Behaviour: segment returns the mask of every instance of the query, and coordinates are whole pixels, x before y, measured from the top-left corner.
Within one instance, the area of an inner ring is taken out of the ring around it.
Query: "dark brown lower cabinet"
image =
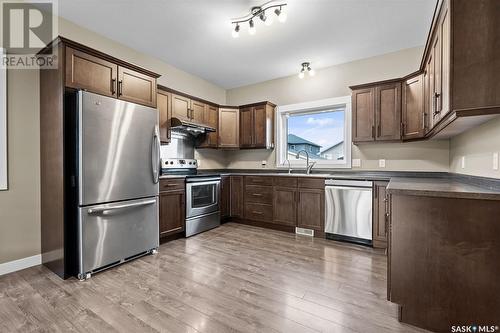
[[[297,188],[275,187],[274,186],[273,197],[274,215],[273,219],[273,223],[291,226],[296,226],[297,218]]]
[[[231,194],[230,187],[230,176],[222,176],[221,179],[221,184],[220,193],[221,191],[220,200],[220,206],[221,218],[226,218],[230,216],[230,198]]]
[[[387,224],[388,212],[387,205],[386,188],[389,182],[382,182],[378,181],[374,182],[373,195],[373,224],[372,233],[373,243],[373,247],[376,248],[387,249]]]
[[[243,176],[230,176],[230,216],[234,217],[243,218]]]
[[[313,189],[299,188],[298,192],[297,219],[297,227],[315,230],[315,234],[323,235],[324,231],[324,189]]]
[[[159,216],[160,214],[159,225],[160,237],[166,236],[182,232],[185,230],[185,190],[177,190],[175,191],[162,192],[159,196]]]

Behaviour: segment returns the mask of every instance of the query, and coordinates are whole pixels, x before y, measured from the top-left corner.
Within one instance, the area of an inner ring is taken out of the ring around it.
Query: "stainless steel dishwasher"
[[[325,228],[326,238],[336,240],[346,241],[361,244],[368,245],[372,245],[372,190],[373,182],[369,181],[327,179],[325,182]]]

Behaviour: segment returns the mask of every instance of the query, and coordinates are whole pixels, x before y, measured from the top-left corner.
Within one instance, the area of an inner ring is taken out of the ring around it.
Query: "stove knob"
[[[184,160],[179,160],[179,164],[186,164],[186,161]]]
[[[170,161],[170,164],[173,165],[173,161]]]
[[[193,165],[196,165],[198,163],[195,161],[194,160]]]
[[[189,162],[189,165],[192,165],[192,162]]]

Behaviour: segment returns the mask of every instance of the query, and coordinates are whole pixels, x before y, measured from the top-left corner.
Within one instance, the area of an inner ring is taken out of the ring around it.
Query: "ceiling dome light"
[[[287,19],[287,13],[283,11],[282,7],[281,6],[275,10],[275,13],[278,18],[278,21],[281,23],[285,23]]]
[[[311,67],[309,62],[303,62],[301,65],[301,69],[298,76],[299,76],[300,79],[303,79],[305,75],[305,71],[306,72],[310,75],[308,76],[314,76],[315,74],[315,72]]]
[[[235,28],[232,32],[232,37],[234,38],[238,38],[239,36],[239,32],[240,28],[239,24],[236,24]]]
[[[250,35],[254,35],[256,34],[256,30],[255,25],[252,19],[251,21],[250,19],[249,24],[249,33]]]

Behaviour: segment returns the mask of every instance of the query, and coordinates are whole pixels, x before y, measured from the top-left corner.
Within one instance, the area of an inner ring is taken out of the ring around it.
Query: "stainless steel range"
[[[162,159],[162,175],[186,175],[186,237],[188,237],[216,227],[220,225],[220,183],[221,177],[217,174],[198,174],[197,169],[198,163],[196,159],[173,158],[168,159]]]

